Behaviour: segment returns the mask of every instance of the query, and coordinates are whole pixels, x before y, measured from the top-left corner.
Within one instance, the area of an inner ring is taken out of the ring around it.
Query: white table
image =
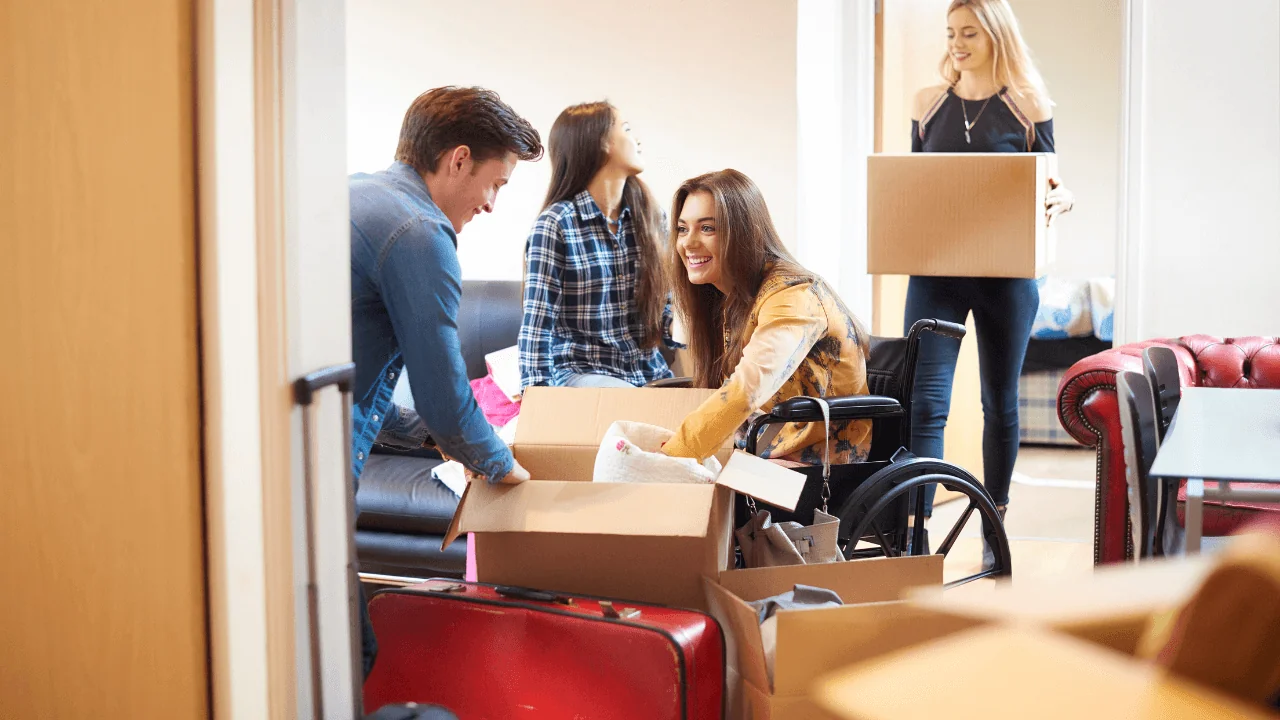
[[[1280,502],[1280,487],[1257,489],[1232,489],[1227,482],[1280,483],[1280,390],[1200,388],[1184,388],[1173,420],[1150,471],[1150,476],[1167,479],[1187,478],[1186,523],[1186,551],[1199,552],[1203,527],[1203,505],[1205,498],[1258,502]],[[1205,481],[1216,481],[1216,487],[1205,487]]]

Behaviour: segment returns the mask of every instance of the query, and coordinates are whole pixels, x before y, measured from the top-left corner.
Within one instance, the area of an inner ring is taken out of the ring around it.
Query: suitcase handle
[[[315,503],[316,492],[313,486],[317,480],[310,455],[312,440],[314,403],[316,392],[334,385],[340,394],[344,453],[343,465],[347,489],[344,498],[347,521],[348,571],[347,593],[349,618],[353,626],[351,634],[352,710],[354,718],[363,717],[363,659],[361,631],[359,627],[361,592],[356,569],[354,482],[351,460],[352,434],[352,398],[355,364],[348,362],[323,368],[304,375],[293,382],[294,402],[302,408],[303,481],[303,500],[307,543],[307,597],[313,713],[317,717],[326,717],[323,701],[323,678],[319,632],[319,594],[317,578]]]
[[[294,382],[294,388],[295,400],[298,405],[305,407],[310,405],[316,392],[331,385],[336,385],[340,393],[344,395],[351,392],[355,371],[355,363],[345,363],[321,369],[305,375]]]
[[[494,591],[501,596],[514,599],[562,604],[568,605],[573,603],[572,598],[552,592],[511,586],[495,586]]]
[[[514,599],[570,605],[575,605],[572,597],[551,592],[511,586],[495,586],[494,591],[501,596]],[[638,616],[642,613],[636,608],[627,607],[618,609],[611,600],[598,600],[603,617],[614,619],[630,619]]]

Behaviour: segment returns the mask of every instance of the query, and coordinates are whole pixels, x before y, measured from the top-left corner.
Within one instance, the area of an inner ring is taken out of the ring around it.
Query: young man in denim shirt
[[[473,480],[513,483],[529,478],[488,423],[471,391],[460,346],[456,323],[461,291],[461,271],[456,251],[458,232],[480,212],[492,212],[499,189],[507,183],[518,161],[538,160],[543,151],[538,132],[492,92],[477,88],[443,87],[426,92],[414,101],[404,117],[395,163],[380,173],[352,175],[350,184],[352,332],[355,370],[352,462],[357,479],[375,441],[402,447],[432,446],[463,465]],[[398,376],[407,369],[416,410],[393,405],[392,397]],[[366,614],[362,615],[367,675],[377,649]]]

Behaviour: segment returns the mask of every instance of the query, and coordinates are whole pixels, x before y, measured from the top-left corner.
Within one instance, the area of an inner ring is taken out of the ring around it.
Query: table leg
[[[1173,556],[1184,555],[1186,551],[1185,534],[1185,528],[1179,523],[1177,513],[1177,492],[1179,483],[1175,480],[1163,479],[1162,484],[1161,511],[1163,515],[1159,523],[1163,531],[1162,544],[1162,554],[1166,556]]]
[[[1187,486],[1186,519],[1186,554],[1198,554],[1201,549],[1201,542],[1203,523],[1204,482],[1200,479],[1188,479]]]

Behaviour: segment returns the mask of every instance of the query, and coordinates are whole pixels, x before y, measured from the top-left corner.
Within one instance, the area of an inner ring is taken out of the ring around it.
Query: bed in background
[[[1083,280],[1043,277],[1037,280],[1040,291],[1040,304],[1023,367],[1019,388],[1020,438],[1022,444],[1080,446],[1061,426],[1056,409],[1058,386],[1067,369],[1079,360],[1110,348],[1112,343],[1114,279],[1110,277]]]

